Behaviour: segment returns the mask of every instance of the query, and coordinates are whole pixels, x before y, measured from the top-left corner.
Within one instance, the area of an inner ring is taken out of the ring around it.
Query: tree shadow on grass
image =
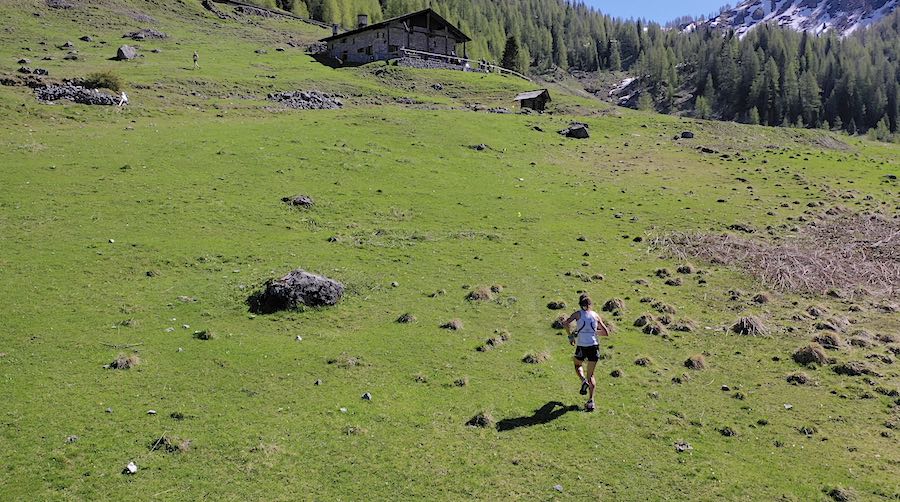
[[[500,420],[497,424],[497,430],[501,432],[516,429],[522,427],[528,427],[548,423],[558,418],[571,411],[576,411],[580,408],[576,405],[571,405],[567,406],[560,402],[556,401],[550,401],[535,411],[533,415]]]

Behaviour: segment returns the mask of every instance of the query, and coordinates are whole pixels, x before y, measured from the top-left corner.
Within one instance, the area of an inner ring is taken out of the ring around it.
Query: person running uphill
[[[582,294],[579,300],[580,310],[571,314],[564,324],[571,345],[576,346],[574,357],[575,371],[582,383],[580,391],[581,395],[590,394],[585,407],[587,411],[593,411],[595,407],[594,399],[595,389],[595,381],[594,374],[596,365],[599,358],[599,337],[609,336],[609,331],[599,315],[593,309],[593,303],[587,294]],[[587,371],[586,376],[583,366],[585,360],[587,360]],[[577,329],[572,333],[571,326],[574,321]]]

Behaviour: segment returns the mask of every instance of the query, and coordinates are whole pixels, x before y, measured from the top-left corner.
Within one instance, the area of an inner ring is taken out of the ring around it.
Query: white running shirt
[[[588,347],[599,345],[599,341],[597,336],[597,332],[599,321],[599,315],[592,311],[581,310],[579,318],[576,325],[577,341],[577,346]]]

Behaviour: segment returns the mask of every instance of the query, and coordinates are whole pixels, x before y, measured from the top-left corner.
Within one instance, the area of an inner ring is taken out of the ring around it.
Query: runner
[[[595,367],[599,359],[599,341],[598,336],[604,337],[609,336],[609,331],[599,315],[593,309],[593,303],[587,294],[582,294],[579,300],[580,310],[575,312],[563,323],[568,336],[570,344],[576,346],[574,357],[574,364],[576,372],[581,382],[580,395],[589,394],[588,400],[585,406],[586,411],[594,411],[595,407],[594,398],[596,382],[594,376]],[[572,322],[576,322],[576,331],[572,333],[571,326]],[[583,364],[587,359],[587,374],[585,375]]]

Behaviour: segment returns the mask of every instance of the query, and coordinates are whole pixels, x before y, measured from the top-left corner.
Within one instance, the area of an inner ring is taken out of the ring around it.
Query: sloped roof
[[[514,100],[517,101],[532,99],[536,98],[546,93],[548,98],[550,97],[548,89],[542,89],[538,90],[532,91],[522,93],[516,96]]]
[[[390,23],[401,21],[424,14],[432,16],[447,26],[448,30],[459,40],[467,42],[472,40],[451,23],[430,8],[427,8],[422,10],[402,15],[360,28],[352,30],[336,35],[321,39],[322,43],[348,36],[352,36],[369,30],[382,28]]]

